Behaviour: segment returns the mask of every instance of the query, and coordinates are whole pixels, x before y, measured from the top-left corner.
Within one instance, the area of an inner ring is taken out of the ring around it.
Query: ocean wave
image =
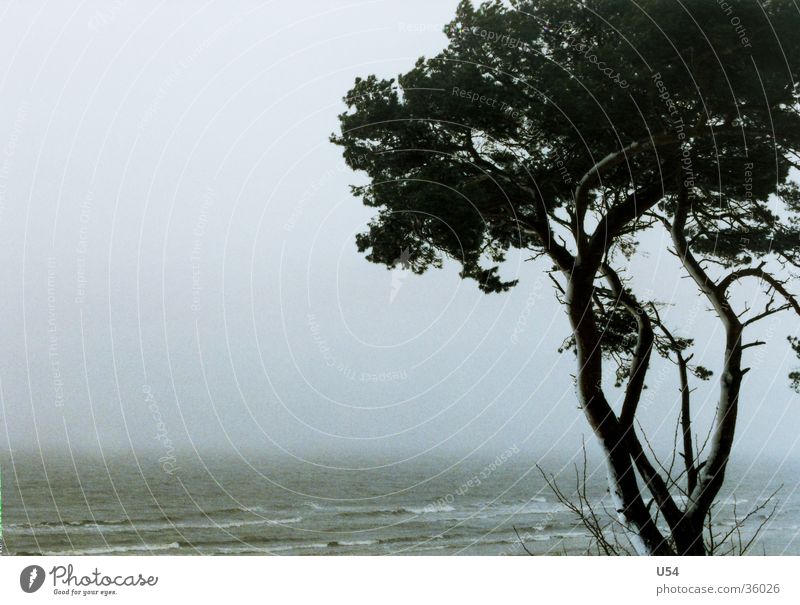
[[[398,543],[404,539],[364,539],[362,540],[332,540],[325,543],[304,543],[288,545],[280,545],[269,547],[265,550],[277,552],[296,550],[317,549],[336,548],[362,546],[374,546],[383,544]],[[415,538],[407,540],[417,542],[423,542],[426,538]]]
[[[282,545],[277,546],[273,546],[265,549],[265,551],[270,552],[284,552],[288,551],[302,549],[300,550],[311,549],[323,549],[328,547],[330,543],[312,543],[310,544]]]
[[[408,512],[419,515],[446,512],[451,512],[455,511],[455,507],[448,505],[429,505],[421,508],[411,507],[407,508]]]
[[[233,545],[205,544],[195,544],[191,546],[201,549],[206,548],[217,554],[273,553],[297,551],[330,549],[359,546],[374,546],[379,544],[380,540],[332,540],[334,541],[311,543],[283,544],[265,544],[249,543]]]
[[[437,551],[446,549],[450,547],[449,545],[435,545],[433,546],[422,546],[416,549],[416,550],[420,552]]]
[[[126,519],[99,520],[91,519],[83,519],[85,520],[61,521],[52,522],[48,521],[42,521],[34,523],[30,523],[10,524],[6,526],[6,530],[23,530],[55,528],[60,529],[68,527],[110,526],[131,523]]]
[[[7,526],[8,533],[58,533],[64,531],[72,533],[76,530],[98,531],[105,532],[147,532],[171,530],[196,529],[231,529],[242,527],[265,525],[274,525],[279,526],[299,523],[303,521],[302,516],[287,518],[239,519],[216,520],[212,519],[180,519],[155,521],[151,519],[141,520],[88,520],[57,522],[44,522],[33,524],[23,524]]]
[[[173,542],[168,544],[142,545],[142,544],[119,546],[110,546],[80,549],[75,549],[63,551],[44,551],[40,554],[48,556],[72,556],[95,555],[117,554],[130,553],[146,553],[152,551],[176,550],[180,548],[179,542]]]
[[[591,537],[586,532],[576,531],[570,531],[566,532],[554,532],[553,536],[557,538],[584,538]]]
[[[342,510],[337,512],[337,515],[341,517],[362,517],[385,516],[408,514],[414,514],[404,508],[396,508],[394,509],[356,509]]]
[[[263,525],[277,525],[294,524],[302,522],[303,517],[297,515],[297,517],[278,519],[266,519],[238,520],[224,521],[216,522],[212,520],[204,524],[180,523],[176,523],[175,527],[179,529],[230,529],[239,527],[243,527]]]
[[[457,509],[449,505],[437,506],[430,505],[418,507],[403,507],[380,509],[351,509],[339,511],[337,514],[343,517],[363,517],[386,516],[412,515],[417,516],[449,512],[453,512]]]
[[[748,503],[750,501],[747,499],[739,499],[732,496],[727,497],[719,500],[718,504],[722,506],[732,506],[736,505],[737,506]]]
[[[352,546],[359,546],[372,545],[379,544],[379,540],[362,540],[340,541],[329,541],[327,545],[329,547]]]
[[[440,540],[445,538],[441,535],[435,535],[433,536],[395,536],[395,537],[379,539],[378,542],[381,544],[391,544],[414,543],[419,543],[434,540]]]
[[[565,505],[555,502],[549,502],[545,499],[538,500],[510,505],[504,505],[497,507],[487,507],[484,512],[493,516],[501,516],[506,515],[510,516],[517,515],[552,515],[560,513],[566,513],[570,511]]]

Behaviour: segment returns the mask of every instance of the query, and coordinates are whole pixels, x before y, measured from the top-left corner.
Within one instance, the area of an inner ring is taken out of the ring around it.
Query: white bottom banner
[[[440,601],[450,603],[604,603],[625,604],[692,602],[763,603],[800,603],[797,557],[690,558],[509,557],[341,557],[286,558],[282,557],[4,557],[0,558],[0,593],[3,603],[162,603],[179,602],[270,603],[425,604]]]

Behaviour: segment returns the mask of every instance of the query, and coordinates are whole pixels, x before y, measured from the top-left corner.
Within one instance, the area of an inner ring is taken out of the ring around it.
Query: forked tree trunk
[[[704,524],[712,505],[722,486],[734,439],[739,395],[744,373],[741,368],[742,351],[741,346],[741,327],[737,321],[735,325],[726,325],[727,333],[724,368],[720,381],[720,398],[717,409],[717,417],[712,435],[711,450],[704,467],[697,477],[696,484],[690,492],[686,509],[682,518],[672,532],[678,555],[703,555],[707,554],[703,538]]]
[[[583,410],[602,448],[607,465],[609,488],[619,520],[628,531],[633,546],[639,555],[665,555],[674,554],[653,520],[644,503],[624,430],[608,402],[602,388],[602,354],[600,345],[601,339],[597,326],[593,308],[592,295],[594,274],[584,274],[577,269],[572,273],[567,294],[569,315],[575,338],[578,368],[577,379],[577,394]]]
[[[726,342],[715,423],[712,431],[710,452],[704,466],[696,478],[696,484],[689,494],[689,499],[679,531],[682,542],[686,534],[690,536],[701,528],[722,485],[733,444],[738,410],[739,395],[744,373],[742,366],[742,341],[743,325],[729,303],[726,293],[726,286],[715,282],[708,276],[690,250],[684,231],[687,218],[692,201],[685,183],[677,199],[675,215],[671,230],[672,239],[680,260],[701,291],[708,299],[725,328]],[[693,549],[695,544],[682,544],[682,548]]]
[[[704,467],[698,476],[697,484],[690,494],[685,516],[693,524],[702,524],[722,486],[734,439],[740,391],[744,372],[741,367],[742,353],[741,335],[743,330],[738,320],[734,323],[726,322],[727,338],[723,371],[720,380],[720,396],[710,452]]]

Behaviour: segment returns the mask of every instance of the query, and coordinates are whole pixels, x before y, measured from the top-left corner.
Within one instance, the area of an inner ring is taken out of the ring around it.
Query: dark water
[[[2,460],[3,540],[7,554],[209,554],[400,555],[413,554],[524,555],[513,528],[524,538],[528,549],[537,554],[586,554],[590,538],[581,524],[553,496],[530,456],[509,450],[498,458],[412,462],[383,466],[370,459],[338,459],[328,464],[353,469],[343,470],[297,462],[244,459],[182,459],[173,475],[166,473],[158,462],[119,458],[103,460],[47,457],[45,466],[38,456]],[[753,548],[752,554],[800,554],[800,493],[797,473],[782,467],[734,469],[730,474],[728,491],[715,512],[714,524],[719,532],[730,530],[735,514],[741,518],[782,483],[776,513]],[[598,511],[609,504],[601,471],[590,474],[588,493]],[[745,542],[767,513],[754,514],[742,532]],[[566,469],[559,481],[569,491],[575,487],[574,470]],[[545,464],[548,470],[559,471],[559,465]]]

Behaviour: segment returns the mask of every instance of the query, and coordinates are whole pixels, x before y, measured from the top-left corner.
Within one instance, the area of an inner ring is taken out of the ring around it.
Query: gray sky
[[[509,294],[484,296],[469,282],[461,282],[453,265],[420,277],[368,264],[356,251],[353,239],[371,215],[347,190],[356,180],[328,139],[354,77],[374,73],[388,78],[411,67],[418,56],[435,54],[445,43],[440,27],[452,18],[456,1],[327,2],[29,2],[0,5],[0,235],[4,258],[0,271],[3,449],[76,448],[92,452],[128,449],[161,451],[167,440],[179,448],[280,452],[320,461],[339,451],[394,456],[505,449],[513,444],[537,452],[574,452],[588,430],[572,392],[573,357],[555,353],[569,328],[541,266],[513,255],[504,271],[522,282]],[[784,339],[798,324],[787,314],[760,328],[770,345],[749,355],[752,371],[746,379],[739,428],[739,452],[800,459],[800,407],[785,378],[794,362]],[[661,234],[648,239],[649,256],[631,266],[639,292],[651,291],[681,308],[666,312],[678,332],[698,338],[697,358],[715,370],[721,353],[722,331],[688,281],[681,279]],[[654,366],[641,420],[665,442],[672,438],[677,390],[674,368]],[[694,400],[702,420],[713,414],[716,382],[700,385]]]

